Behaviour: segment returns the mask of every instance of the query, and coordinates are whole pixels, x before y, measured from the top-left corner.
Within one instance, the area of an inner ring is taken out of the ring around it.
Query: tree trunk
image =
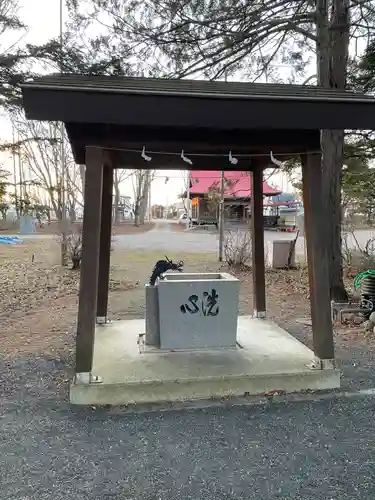
[[[69,218],[72,223],[76,222],[76,211],[74,205],[71,205],[69,209]]]
[[[145,180],[146,174],[143,170],[139,170],[135,172],[135,176],[134,199],[134,225],[138,227],[140,224],[142,206],[142,202],[143,188]]]
[[[317,75],[318,85],[326,88],[330,87],[330,38],[329,25],[328,0],[317,0],[316,7],[316,32],[317,40],[316,44],[317,64]]]
[[[118,172],[115,168],[114,175],[114,191],[115,195],[114,200],[114,223],[117,224],[120,222],[120,209],[119,211],[120,198],[119,181]]]
[[[114,201],[115,209],[115,215],[114,220],[115,218],[115,223],[119,223],[120,221],[120,211],[119,207],[120,203],[120,197],[119,184],[117,183],[115,187],[115,197]]]
[[[337,301],[346,301],[348,297],[343,281],[341,225],[342,220],[341,199],[342,168],[343,162],[344,130],[324,130],[321,135],[322,153],[322,181],[323,199],[326,204],[326,213],[329,214],[329,219],[322,229],[327,242],[331,299]],[[349,40],[349,17],[348,0],[333,0],[330,23],[328,21],[329,12],[327,0],[317,0],[317,53],[318,81],[319,85],[328,88],[346,89],[346,74]]]
[[[343,280],[342,255],[342,249],[341,226],[342,221],[341,206],[341,189],[344,133],[345,131],[323,131],[322,136],[323,158],[322,184],[323,190],[323,199],[326,204],[326,213],[329,213],[329,222],[325,228],[328,254],[331,299],[339,302],[346,301],[348,297]]]
[[[80,269],[81,259],[80,257],[72,256],[71,261],[72,259],[72,270],[78,270]]]
[[[139,203],[136,203],[134,207],[134,226],[137,226],[137,228],[140,224],[140,208]]]
[[[145,216],[147,211],[148,203],[148,194],[149,182],[150,174],[148,170],[144,176],[144,179],[142,187],[142,193],[140,203],[140,219],[139,223],[143,225],[145,222]]]
[[[79,173],[81,181],[82,188],[82,192],[84,192],[85,178],[85,165],[79,165]]]

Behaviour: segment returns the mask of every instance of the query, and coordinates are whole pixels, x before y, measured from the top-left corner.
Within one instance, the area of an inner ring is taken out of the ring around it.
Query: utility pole
[[[25,179],[21,157],[20,137],[19,130],[17,132],[17,158],[18,164],[19,186],[20,184],[19,191],[19,212],[20,216],[25,215],[26,203],[26,197],[27,199],[26,190]]]
[[[12,150],[13,166],[14,189],[14,200],[17,217],[19,216],[19,204],[17,188],[17,174],[16,157],[15,140],[15,136],[14,125],[12,128],[12,136],[13,146]]]
[[[224,171],[221,171],[221,184],[220,191],[219,214],[219,262],[223,262],[223,256],[224,236],[224,202],[225,182],[225,178]],[[225,82],[227,82],[228,74],[226,68],[225,73]]]
[[[22,163],[21,158],[20,143],[20,139],[19,130],[17,133],[17,147],[18,167],[20,183],[20,199],[22,200],[22,204],[26,197],[25,194],[25,182]]]
[[[186,225],[188,230],[190,228],[191,222],[191,213],[190,194],[190,172],[188,169],[187,174],[187,223]]]
[[[220,191],[219,214],[219,261],[222,262],[223,260],[224,232],[224,200],[225,184],[225,180],[224,171],[221,171],[221,186]]]
[[[64,135],[65,131],[63,121],[60,124],[60,138],[61,142],[60,157],[60,166],[61,170],[60,181],[60,192],[61,214],[61,224],[62,228],[61,235],[61,265],[64,266],[67,264],[67,251],[66,214],[65,179],[65,146]],[[60,73],[63,74],[63,52],[63,0],[60,0],[60,47]]]
[[[148,194],[148,222],[151,223],[152,219],[152,214],[151,197],[151,193],[152,177],[150,171],[149,173],[149,177]]]

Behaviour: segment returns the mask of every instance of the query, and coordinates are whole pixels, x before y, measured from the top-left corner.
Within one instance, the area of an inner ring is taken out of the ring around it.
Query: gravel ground
[[[340,365],[342,374],[341,379],[341,384],[342,390],[360,390],[364,389],[375,388],[375,354],[374,341],[368,343],[361,336],[357,336],[354,341],[349,341],[341,335],[337,335],[335,339],[335,357]],[[284,326],[286,330],[311,349],[313,349],[311,332],[309,328],[290,323]]]
[[[56,360],[35,359],[0,362],[0,454],[1,500],[40,500],[53,498],[57,500],[132,500],[260,499],[293,499],[316,500],[373,499],[375,494],[374,423],[375,398],[335,399],[305,403],[271,403],[267,406],[257,406],[136,413],[128,413],[120,409],[85,409],[70,407],[66,400],[67,385],[64,381],[64,365]],[[358,386],[370,385],[375,377],[371,357],[357,354],[355,372]],[[351,374],[346,368],[345,381]],[[371,378],[366,377],[372,368]]]
[[[7,379],[2,381],[0,445],[2,485],[0,499],[62,499],[66,500],[101,499],[167,500],[176,499],[298,499],[373,499],[375,492],[374,480],[375,470],[374,455],[375,449],[373,416],[375,399],[342,400],[272,405],[267,407],[219,408],[158,413],[127,414],[105,410],[72,409],[65,403],[56,404],[54,377],[61,367],[53,361],[39,360],[6,365]]]

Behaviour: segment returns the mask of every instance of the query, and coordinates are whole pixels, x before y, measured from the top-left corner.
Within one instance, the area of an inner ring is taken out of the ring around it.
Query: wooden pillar
[[[99,265],[96,319],[97,324],[107,324],[108,300],[109,286],[110,260],[112,229],[112,217],[113,195],[113,167],[105,165],[103,169],[102,202],[100,240]]]
[[[320,153],[311,153],[301,155],[303,179],[303,191],[305,234],[307,249],[307,254],[309,278],[313,342],[314,354],[322,360],[332,360],[334,356],[333,332],[331,314],[327,250],[325,244],[325,230],[326,216],[322,199],[322,186],[321,157]]]
[[[100,233],[102,198],[103,170],[103,150],[99,148],[90,147],[86,148],[86,166],[84,196],[84,207],[82,241],[82,254],[79,299],[76,345],[76,383],[89,383],[96,380],[91,373],[92,367],[96,317],[100,239]]]
[[[263,169],[261,165],[255,164],[251,176],[251,219],[252,241],[252,261],[253,283],[253,313],[254,317],[264,318],[266,314],[265,270],[264,239],[263,204]]]

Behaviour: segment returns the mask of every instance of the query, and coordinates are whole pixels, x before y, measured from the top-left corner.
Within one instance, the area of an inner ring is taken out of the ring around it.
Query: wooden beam
[[[83,225],[82,242],[82,254],[77,331],[76,344],[76,382],[89,383],[92,378],[91,374],[93,357],[96,317],[100,239],[100,233],[102,198],[103,170],[103,149],[88,147],[86,151],[86,167],[90,169],[90,175],[85,176]]]
[[[266,311],[265,271],[264,240],[263,205],[263,167],[259,164],[254,164],[251,179],[251,220],[252,242],[252,263],[253,285],[253,313],[255,317],[266,317]]]
[[[100,239],[99,266],[98,283],[98,292],[97,299],[96,320],[97,324],[105,324],[107,320],[109,284],[110,264],[110,260],[112,228],[113,185],[113,167],[109,165],[105,165],[103,169],[102,204],[101,220]]]
[[[222,155],[226,162],[225,170],[234,166],[229,161],[228,155],[231,150],[234,156],[241,154],[250,155],[264,154],[264,159],[269,159],[270,151],[275,155],[282,154],[281,161],[300,154],[307,150],[316,152],[320,147],[320,135],[319,130],[304,130],[300,129],[286,130],[259,130],[254,129],[230,130],[204,130],[194,127],[188,129],[155,127],[129,127],[118,125],[67,123],[66,129],[78,163],[84,154],[84,145],[93,144],[115,150],[134,150],[138,153],[135,158],[119,157],[120,163],[117,167],[133,166],[131,162],[134,158],[139,163],[140,153],[144,145],[147,151],[161,151],[178,153],[174,163],[167,168],[181,168],[178,164],[179,157],[182,149],[188,155],[194,153],[214,156],[204,156],[200,157],[205,161],[205,168],[220,170],[224,168],[219,165],[212,168],[210,164],[220,158],[214,155]],[[247,156],[245,166],[237,164],[238,170],[250,170]],[[155,168],[156,162],[156,155],[151,155],[155,161],[147,168]],[[192,168],[203,169],[198,164]],[[163,168],[159,161],[158,168]],[[163,156],[161,162],[167,159]],[[187,167],[184,163],[182,169]],[[136,168],[146,168],[140,166]]]
[[[322,181],[321,162],[321,155],[317,153],[301,154],[303,181],[303,193],[305,228],[305,233],[307,249],[312,325],[314,354],[322,360],[332,360],[334,356],[334,348],[330,298],[327,250],[325,244],[325,226],[327,218],[324,212],[324,206],[322,202],[322,192],[321,185]]]
[[[104,147],[114,146],[141,150],[144,144],[147,149],[166,150],[191,151],[195,148],[196,152],[228,153],[231,149],[233,153],[262,150],[268,153],[271,149],[274,153],[279,148],[284,151],[294,151],[293,147],[298,147],[300,152],[319,147],[319,130],[287,129],[269,129],[265,130],[257,129],[227,130],[207,129],[203,130],[198,127],[185,128],[173,127],[128,127],[123,125],[85,124],[73,122],[66,124],[69,136],[84,144],[91,141]]]

